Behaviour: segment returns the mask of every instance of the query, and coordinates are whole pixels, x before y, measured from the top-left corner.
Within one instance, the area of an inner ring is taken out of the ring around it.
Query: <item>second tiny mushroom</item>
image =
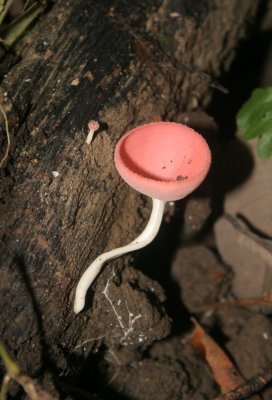
[[[205,178],[209,170],[211,162],[211,155],[209,147],[203,137],[191,128],[181,124],[169,122],[157,122],[140,126],[126,133],[119,141],[116,146],[114,159],[117,170],[126,183],[141,193],[152,198],[152,210],[150,218],[143,232],[137,238],[127,245],[104,253],[97,257],[86,270],[77,285],[73,312],[78,313],[84,308],[86,294],[88,289],[100,271],[104,263],[123,254],[140,249],[150,243],[156,236],[162,221],[165,202],[182,199],[196,189]]]
[[[90,120],[88,124],[88,130],[89,128],[88,134],[86,140],[86,144],[88,145],[92,142],[95,131],[97,131],[98,130],[100,126],[98,122],[99,121],[91,120]]]

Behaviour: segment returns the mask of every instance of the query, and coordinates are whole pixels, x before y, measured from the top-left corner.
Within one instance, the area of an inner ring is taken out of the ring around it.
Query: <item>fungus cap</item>
[[[115,164],[119,173],[126,183],[141,193],[154,198],[165,201],[174,201],[185,197],[198,187],[205,178],[208,172],[211,162],[211,155],[210,150],[204,138],[194,130],[185,125],[169,122],[157,122],[143,125],[131,130],[122,137],[117,144],[115,151]]]

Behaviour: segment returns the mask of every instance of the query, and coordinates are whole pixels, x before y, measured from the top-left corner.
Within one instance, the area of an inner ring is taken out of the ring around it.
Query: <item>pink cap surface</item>
[[[115,151],[115,164],[118,171],[122,178],[132,187],[138,191],[148,196],[165,201],[172,201],[184,198],[198,187],[207,175],[211,162],[211,155],[209,147],[203,137],[192,129],[184,125],[170,122],[158,122],[143,125],[131,130],[122,137],[117,144]]]

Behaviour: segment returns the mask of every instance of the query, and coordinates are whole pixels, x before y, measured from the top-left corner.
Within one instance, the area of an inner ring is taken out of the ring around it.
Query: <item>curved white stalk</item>
[[[144,230],[137,238],[127,245],[112,250],[102,254],[95,259],[87,269],[82,276],[77,286],[76,291],[74,305],[74,311],[77,315],[84,307],[86,294],[88,289],[100,271],[102,267],[105,262],[129,252],[134,251],[146,246],[154,239],[157,234],[160,227],[163,215],[164,208],[165,202],[161,200],[156,199],[152,199],[152,210],[150,218]]]

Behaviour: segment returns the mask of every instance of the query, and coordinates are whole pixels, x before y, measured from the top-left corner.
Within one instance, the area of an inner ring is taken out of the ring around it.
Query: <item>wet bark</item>
[[[1,287],[0,291],[1,311],[0,336],[26,372],[36,376],[47,370],[59,372],[77,368],[88,355],[103,342],[108,346],[122,343],[129,338],[127,345],[141,344],[140,337],[147,344],[166,335],[169,331],[169,322],[162,305],[164,298],[161,288],[131,267],[122,268],[129,263],[125,257],[105,268],[90,294],[89,306],[84,313],[74,316],[72,309],[74,292],[77,281],[91,260],[106,249],[126,243],[140,232],[148,215],[149,203],[122,182],[115,170],[112,156],[116,142],[126,130],[139,124],[160,119],[181,121],[184,112],[205,109],[215,90],[223,90],[218,83],[221,74],[229,68],[239,42],[245,36],[249,22],[254,19],[259,3],[255,0],[182,1],[161,0],[126,2],[102,0],[98,2],[78,0],[74,1],[57,1],[45,15],[41,17],[24,42],[18,61],[4,77],[0,89],[1,102],[8,116],[12,141],[8,159],[1,171],[1,228],[0,235]],[[147,329],[144,319],[138,318],[133,335],[117,323],[106,289],[106,282],[111,283],[111,296],[116,300],[128,299],[120,314],[129,326],[129,310],[147,316],[153,329]],[[85,144],[89,119],[99,120],[101,127],[91,145]],[[4,127],[1,133],[2,156],[6,145]]]

